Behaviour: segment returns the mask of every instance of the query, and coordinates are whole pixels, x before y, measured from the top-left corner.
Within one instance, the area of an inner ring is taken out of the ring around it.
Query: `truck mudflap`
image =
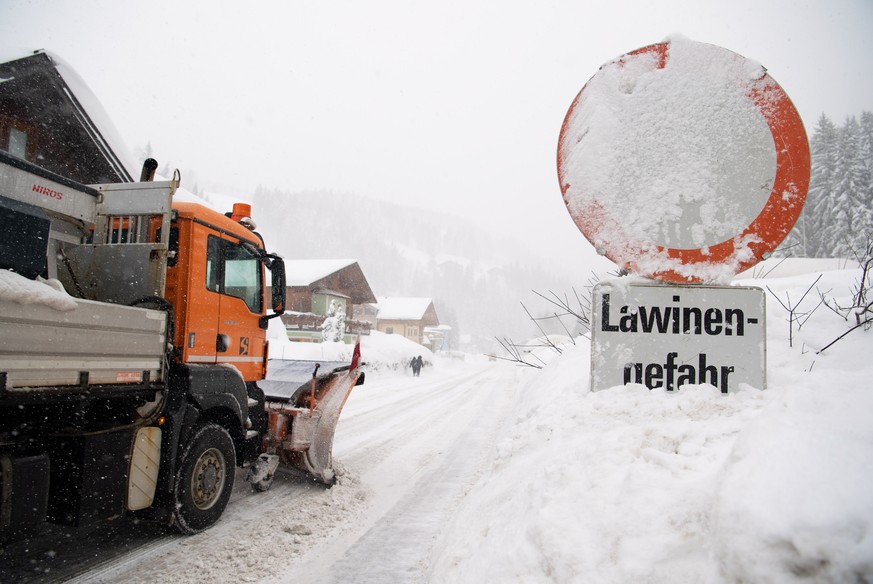
[[[261,457],[251,466],[248,478],[256,490],[267,490],[278,464],[301,470],[326,484],[333,484],[335,477],[332,462],[332,448],[337,423],[344,405],[354,387],[363,383],[365,374],[358,368],[359,350],[357,346],[351,364],[307,362],[303,361],[274,361],[270,363],[271,373],[266,380],[258,383],[266,393],[265,408],[267,415],[267,425]],[[308,371],[311,377],[301,383],[301,374]]]

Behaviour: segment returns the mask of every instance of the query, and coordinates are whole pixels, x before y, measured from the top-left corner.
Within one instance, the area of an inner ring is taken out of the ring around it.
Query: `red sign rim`
[[[693,283],[705,281],[703,265],[733,263],[735,274],[749,268],[771,253],[782,242],[799,218],[809,185],[810,163],[809,144],[802,120],[784,90],[766,72],[763,78],[768,82],[746,94],[765,119],[773,138],[776,151],[776,172],[772,190],[761,212],[742,232],[717,244],[695,249],[670,248],[635,240],[626,234],[619,222],[593,197],[572,209],[568,200],[569,183],[565,172],[563,156],[569,123],[588,85],[584,86],[572,103],[563,121],[559,139],[557,158],[559,180],[564,200],[575,223],[589,241],[596,245],[597,235],[606,227],[619,237],[604,242],[598,251],[620,266],[644,276],[673,283]],[[624,57],[649,53],[657,57],[657,69],[666,67],[669,57],[669,41],[638,49],[604,66],[622,66]],[[682,268],[647,272],[640,259],[657,254],[682,264]],[[785,197],[785,192],[793,192],[795,196]]]

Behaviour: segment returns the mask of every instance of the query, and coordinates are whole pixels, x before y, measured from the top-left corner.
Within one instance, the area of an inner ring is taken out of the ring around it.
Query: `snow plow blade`
[[[332,465],[332,447],[337,423],[343,407],[353,387],[363,384],[364,374],[357,366],[357,360],[353,359],[352,365],[298,361],[280,361],[269,364],[277,372],[259,384],[266,393],[267,428],[261,457],[249,479],[257,489],[258,481],[272,480],[272,470],[261,470],[276,467],[275,458],[283,465],[304,471],[325,484],[333,484],[335,477]],[[305,371],[310,371],[310,379],[300,384],[300,374]]]

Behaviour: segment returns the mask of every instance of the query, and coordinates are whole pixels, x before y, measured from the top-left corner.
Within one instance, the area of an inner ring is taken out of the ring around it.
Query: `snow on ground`
[[[816,352],[852,325],[821,305],[789,342],[788,313],[775,298],[795,305],[819,275],[810,273],[789,278],[743,281],[768,288],[768,389],[746,388],[724,396],[709,385],[684,387],[674,394],[633,385],[590,393],[588,342],[572,346],[517,389],[513,422],[498,443],[488,472],[470,492],[437,546],[431,582],[869,582],[873,580],[873,429],[870,418],[873,407],[873,331],[856,330],[820,355]],[[860,270],[825,272],[815,285],[820,291],[845,304],[860,275]],[[800,314],[820,303],[815,286],[800,308]]]
[[[426,569],[437,538],[471,485],[482,475],[493,452],[497,430],[508,416],[517,370],[510,366],[494,367],[485,360],[445,359],[441,356],[418,377],[380,370],[371,374],[363,385],[354,388],[343,410],[334,444],[334,462],[339,482],[328,489],[296,473],[280,473],[267,493],[252,493],[239,470],[229,506],[217,524],[203,533],[188,537],[171,535],[97,567],[73,581],[78,584],[145,583],[169,580],[177,584],[208,582],[314,583],[319,582],[428,582]],[[53,551],[48,564],[41,558],[42,567],[48,571],[54,558],[71,554],[68,550]]]
[[[171,578],[176,582],[373,582],[436,583],[525,582],[596,583],[873,582],[873,426],[870,422],[873,331],[856,330],[818,355],[818,351],[853,325],[822,305],[789,337],[788,313],[778,301],[794,307],[811,287],[797,313],[809,312],[819,301],[818,292],[845,306],[860,273],[859,269],[800,274],[795,265],[790,277],[740,281],[767,288],[768,388],[744,387],[725,396],[709,385],[687,386],[673,393],[627,385],[593,393],[589,389],[589,345],[583,338],[565,346],[563,355],[540,350],[548,364],[540,371],[498,362],[449,361],[438,355],[419,379],[380,366],[351,395],[338,425],[334,453],[340,481],[330,489],[284,477],[267,493],[251,495],[241,479],[227,511],[215,527],[194,537],[166,538],[75,580],[82,583],[145,582]],[[410,349],[398,335],[372,335],[363,339],[362,358],[377,364],[403,363]],[[332,360],[351,347],[290,344],[289,355],[319,350],[318,359]]]
[[[421,355],[426,365],[434,362],[434,355],[430,350],[399,335],[387,334],[372,330],[369,335],[360,336],[362,360],[366,371],[394,371],[403,372],[408,366],[413,357]],[[354,345],[338,342],[330,342],[314,343],[289,341],[282,325],[277,319],[272,319],[269,324],[268,335],[270,343],[270,359],[321,361],[350,361]]]

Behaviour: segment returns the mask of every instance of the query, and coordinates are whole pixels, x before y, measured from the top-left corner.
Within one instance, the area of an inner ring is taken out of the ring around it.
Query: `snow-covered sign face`
[[[783,241],[801,212],[809,180],[809,148],[802,122],[787,96],[762,66],[720,47],[680,38],[632,52],[604,65],[576,97],[564,120],[558,148],[558,174],[565,202],[578,227],[597,249],[619,265],[641,275],[673,282],[723,281],[754,264]]]

